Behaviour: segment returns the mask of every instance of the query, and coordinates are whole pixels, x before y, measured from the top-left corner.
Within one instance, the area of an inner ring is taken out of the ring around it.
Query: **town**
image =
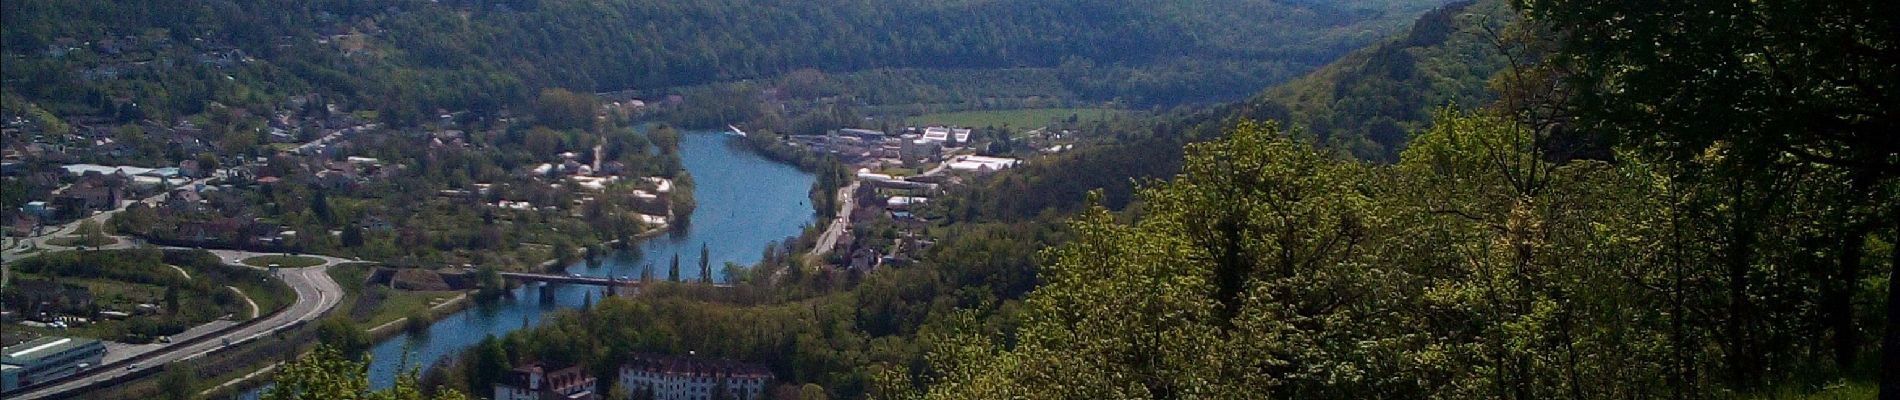
[[[446,306],[447,294],[502,284],[469,279],[476,270],[539,271],[546,264],[564,262],[603,245],[656,234],[690,213],[690,180],[678,165],[678,132],[664,126],[642,135],[621,124],[641,107],[592,103],[586,95],[554,93],[546,97],[585,102],[566,110],[585,122],[556,128],[522,122],[553,119],[552,115],[478,117],[446,110],[426,125],[397,129],[377,123],[373,112],[350,111],[317,95],[293,96],[262,113],[213,104],[206,114],[229,120],[187,119],[168,124],[150,117],[123,124],[97,118],[72,118],[57,126],[10,112],[5,121],[0,166],[8,209],[4,214],[5,306],[0,312],[6,350],[4,391],[45,386],[82,373],[96,376],[150,374],[140,360],[185,356],[193,346],[230,347],[264,334],[282,334],[337,307],[338,301],[311,296],[333,292],[336,269],[385,271],[396,297],[429,298],[425,311]],[[418,311],[413,308],[377,311],[360,322],[383,324]],[[142,272],[101,275],[86,268],[120,264]],[[193,276],[246,277],[227,289]]]

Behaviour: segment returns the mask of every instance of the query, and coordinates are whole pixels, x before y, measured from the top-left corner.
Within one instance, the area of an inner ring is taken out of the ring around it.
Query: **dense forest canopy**
[[[1374,0],[1350,2],[1210,1],[828,1],[790,3],[743,0],[667,1],[304,1],[80,2],[27,0],[5,3],[4,29],[9,93],[56,112],[115,115],[128,96],[152,115],[194,115],[207,100],[238,104],[248,99],[316,91],[364,102],[361,107],[405,116],[441,108],[491,110],[528,99],[542,86],[594,91],[665,88],[735,80],[772,78],[804,67],[838,74],[882,69],[1015,70],[1059,85],[1081,98],[1163,104],[1235,98],[1307,71],[1390,32],[1437,2],[1433,0]],[[234,49],[256,61],[205,68],[191,60]],[[226,74],[233,82],[214,82]]]

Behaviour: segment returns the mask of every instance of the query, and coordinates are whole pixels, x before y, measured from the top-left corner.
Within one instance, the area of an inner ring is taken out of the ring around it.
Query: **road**
[[[106,364],[54,385],[40,387],[28,392],[8,394],[7,399],[23,400],[47,398],[96,383],[117,378],[147,369],[196,358],[217,350],[271,334],[300,322],[314,321],[339,304],[344,294],[342,288],[328,276],[327,265],[279,270],[278,275],[297,293],[297,301],[282,312],[265,319],[205,340],[171,346],[153,351],[152,355],[133,363],[122,361]]]
[[[256,268],[256,267],[241,263],[245,259],[262,256],[284,255],[288,253],[264,253],[234,250],[212,249],[203,249],[217,256],[226,264]],[[324,261],[325,263],[314,267],[327,267],[344,263],[361,261],[314,254],[294,254],[294,256],[316,258]],[[166,249],[192,249],[190,248],[166,247],[160,247]]]
[[[818,239],[811,253],[813,257],[821,256],[830,252],[837,245],[838,241],[849,228],[851,214],[855,208],[855,198],[854,194],[860,182],[854,180],[851,184],[839,189],[838,198],[842,200],[840,204],[841,208],[837,215]]]

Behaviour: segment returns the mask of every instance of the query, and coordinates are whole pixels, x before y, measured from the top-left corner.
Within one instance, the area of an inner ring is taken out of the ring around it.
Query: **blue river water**
[[[640,276],[643,265],[651,262],[657,279],[665,279],[671,256],[680,255],[682,280],[697,280],[701,244],[707,245],[716,280],[723,280],[721,265],[730,262],[748,266],[759,261],[766,243],[797,235],[815,220],[807,195],[815,177],[788,165],[768,160],[743,147],[735,137],[711,132],[685,133],[680,147],[684,167],[694,176],[697,208],[684,234],[666,234],[645,240],[637,246],[640,256],[619,252],[606,256],[599,267],[590,267],[583,261],[567,267],[569,272],[592,276]],[[605,290],[593,286],[529,284],[515,290],[513,295],[441,318],[422,334],[404,334],[377,343],[371,351],[370,382],[376,390],[392,386],[400,371],[425,367],[463,351],[491,334],[498,337],[520,329],[536,326],[547,313],[581,306],[588,297],[601,298]],[[255,399],[261,390],[252,390],[239,397]],[[543,291],[553,291],[552,301],[543,301]]]

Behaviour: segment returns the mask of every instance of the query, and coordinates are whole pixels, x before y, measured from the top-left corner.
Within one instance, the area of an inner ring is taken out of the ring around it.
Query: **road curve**
[[[343,289],[326,273],[327,265],[313,267],[279,270],[278,275],[297,293],[297,302],[263,320],[249,323],[240,328],[205,339],[159,349],[137,359],[106,364],[50,386],[43,386],[27,392],[8,394],[7,399],[25,400],[58,397],[62,394],[103,381],[107,381],[147,369],[196,358],[217,350],[271,334],[300,322],[313,321],[338,305],[343,297]]]

